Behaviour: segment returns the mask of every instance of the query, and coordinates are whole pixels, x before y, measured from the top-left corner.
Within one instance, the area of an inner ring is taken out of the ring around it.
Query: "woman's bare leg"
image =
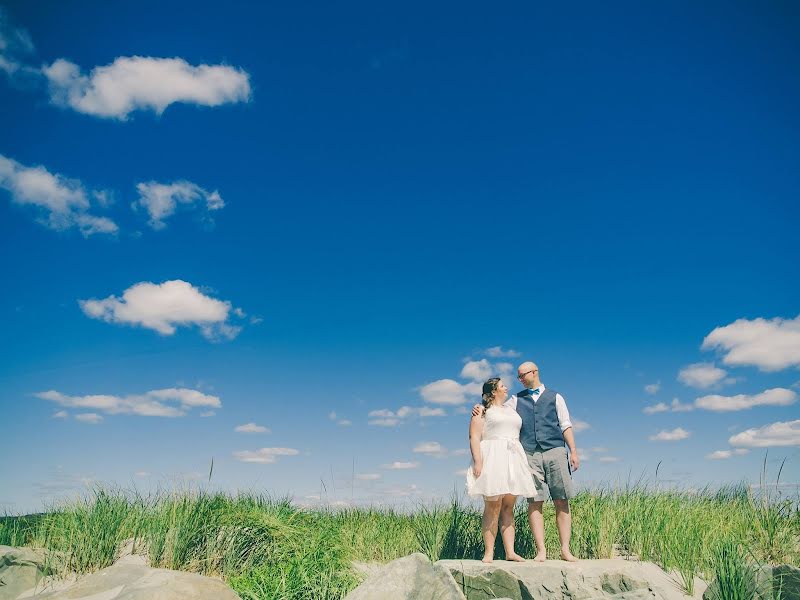
[[[500,526],[501,536],[505,550],[506,560],[521,562],[525,560],[515,552],[514,547],[515,536],[514,513],[514,508],[516,501],[516,495],[508,494],[501,499],[500,522]]]
[[[491,501],[485,499],[485,504],[482,521],[482,529],[485,546],[484,558],[481,561],[487,563],[492,562],[495,542],[497,533],[498,519],[501,507],[501,500]]]

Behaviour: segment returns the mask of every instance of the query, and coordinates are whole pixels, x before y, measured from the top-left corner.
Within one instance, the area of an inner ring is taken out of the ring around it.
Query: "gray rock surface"
[[[25,548],[19,548],[7,546],[0,546],[0,600],[14,600],[25,591],[34,587],[49,574],[50,570],[46,563],[44,553]]]
[[[44,600],[239,600],[239,596],[221,580],[192,573],[147,567],[146,557],[126,552],[114,565],[80,578],[56,579],[51,578],[42,553],[25,548],[13,548],[0,546],[0,596],[0,600],[20,600],[24,598],[32,598]]]
[[[46,600],[239,600],[238,595],[222,581],[192,573],[146,567],[132,556],[111,566],[84,577],[65,589],[36,596],[37,599]]]
[[[419,552],[390,562],[368,576],[364,582],[346,596],[346,600],[464,600],[464,597],[448,569],[432,564],[426,556]]]
[[[585,560],[573,563],[557,560],[552,560],[542,563],[527,561],[523,563],[496,561],[488,565],[476,560],[440,560],[436,564],[450,571],[467,600],[479,600],[507,597],[513,600],[561,600],[566,598],[572,600],[687,600],[691,598],[683,593],[678,584],[653,563],[629,561],[621,559],[603,560]]]

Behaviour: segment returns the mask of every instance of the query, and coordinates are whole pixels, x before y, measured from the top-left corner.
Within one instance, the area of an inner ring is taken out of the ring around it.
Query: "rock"
[[[773,598],[783,600],[800,600],[800,568],[789,565],[779,565],[770,567],[772,584]]]
[[[574,563],[556,560],[539,563],[528,561],[522,563],[502,561],[485,564],[476,560],[440,560],[435,564],[449,570],[467,600],[481,600],[505,596],[513,600],[552,600],[566,598],[574,600],[599,600],[604,599],[625,600],[684,600],[691,598],[682,593],[674,580],[652,563],[630,561],[619,559],[585,560]]]
[[[346,600],[464,600],[464,596],[447,568],[432,564],[426,556],[419,552],[390,562],[368,576],[364,582],[346,596]]]
[[[45,553],[25,548],[18,548],[7,546],[0,546],[0,600],[14,600],[21,594],[28,590],[36,587],[47,575],[51,574],[51,570],[46,561]]]
[[[222,581],[196,574],[165,569],[154,569],[130,560],[125,560],[80,579],[72,585],[64,589],[37,595],[35,599],[48,600],[239,600],[239,596]]]

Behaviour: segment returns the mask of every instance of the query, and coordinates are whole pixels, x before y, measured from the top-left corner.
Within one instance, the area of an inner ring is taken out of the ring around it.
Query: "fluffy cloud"
[[[704,339],[702,346],[703,350],[716,349],[723,353],[723,361],[726,365],[737,366],[755,366],[764,371],[776,371],[791,367],[800,367],[800,316],[793,319],[774,318],[770,320],[759,318],[752,320],[740,319],[731,324],[716,328]]]
[[[336,422],[337,425],[342,426],[349,426],[353,424],[350,420],[341,418],[338,417],[336,411],[331,411],[329,414],[329,420]]]
[[[381,475],[376,473],[360,473],[355,476],[356,480],[365,481],[372,481],[381,479]]]
[[[467,379],[481,383],[489,378],[493,375],[493,369],[489,362],[485,359],[474,361],[467,361],[461,371],[461,377]]]
[[[413,449],[413,453],[420,453],[439,458],[447,456],[448,452],[439,442],[419,442]]]
[[[204,204],[207,211],[215,211],[223,208],[225,204],[218,191],[209,192],[196,184],[185,180],[165,184],[152,181],[137,184],[139,199],[133,203],[133,208],[143,208],[149,215],[149,225],[154,229],[161,229],[166,226],[164,220],[173,215],[179,204],[188,205]]]
[[[587,422],[579,420],[572,419],[572,424],[574,432],[579,432],[587,430],[591,428],[591,425]]]
[[[396,461],[389,464],[384,465],[381,467],[385,469],[396,470],[404,470],[413,469],[419,467],[419,462],[408,462]]]
[[[677,441],[685,439],[690,436],[690,432],[682,428],[679,427],[673,430],[661,430],[658,434],[648,437],[652,441]]]
[[[600,456],[598,459],[599,462],[604,463],[615,463],[621,461],[621,458],[614,456]]]
[[[777,422],[770,425],[757,428],[748,429],[729,438],[729,443],[733,446],[754,448],[755,447],[796,446],[800,446],[800,419],[786,422]]]
[[[718,450],[706,455],[706,459],[713,460],[719,460],[726,459],[730,458],[735,455],[745,455],[750,451],[744,448],[738,448],[740,449],[728,450]]]
[[[519,357],[520,353],[512,349],[504,349],[498,345],[493,347],[487,348],[484,352],[485,355],[494,358],[500,358],[505,357],[510,358]]]
[[[398,425],[402,423],[407,419],[415,416],[422,417],[433,417],[446,416],[445,410],[439,408],[402,406],[395,411],[385,409],[373,410],[368,413],[369,420],[369,424],[374,425],[390,427]]]
[[[43,68],[42,73],[49,83],[51,99],[54,103],[93,116],[126,120],[134,110],[151,110],[159,115],[171,104],[180,102],[208,106],[217,106],[228,103],[245,102],[250,99],[251,91],[248,74],[244,70],[222,65],[191,65],[181,58],[158,58],[133,56],[116,58],[110,65],[94,67],[88,75],[84,74],[78,65],[62,58]]]
[[[105,193],[97,191],[88,192],[80,181],[66,178],[58,174],[51,173],[43,166],[28,167],[0,154],[0,188],[6,189],[10,193],[12,201],[21,205],[31,206],[39,215],[38,221],[47,227],[60,231],[76,228],[86,237],[95,234],[116,234],[119,228],[112,220],[91,214],[92,204],[102,204],[106,198]]]
[[[422,386],[420,389],[420,393],[424,401],[434,404],[455,405],[464,404],[470,402],[470,396],[474,397],[480,394],[481,385],[475,382],[467,384],[461,384],[454,380],[450,379],[441,379]]]
[[[103,417],[96,413],[83,413],[75,415],[75,419],[82,422],[93,424],[98,424],[103,421]]]
[[[237,426],[234,430],[235,432],[246,433],[270,433],[270,431],[267,427],[255,424],[256,423],[249,423]]]
[[[661,387],[660,381],[655,383],[646,385],[644,387],[645,392],[651,395],[657,394]]]
[[[724,380],[727,374],[725,370],[717,367],[712,363],[705,363],[704,362],[691,364],[681,369],[678,375],[678,380],[688,386],[704,389],[714,386]]]
[[[54,390],[36,393],[35,396],[41,399],[54,402],[66,408],[85,409],[102,412],[108,414],[131,414],[143,416],[178,417],[186,415],[192,408],[201,407],[221,407],[221,402],[218,397],[204,394],[196,390],[181,388],[167,388],[147,392],[143,394],[126,396],[102,395],[70,396]],[[80,420],[81,414],[75,417]],[[91,419],[86,417],[82,420]]]
[[[239,461],[243,462],[268,464],[275,463],[278,456],[292,456],[300,454],[298,450],[291,448],[274,447],[272,448],[263,448],[253,451],[238,451],[233,453],[234,457]]]
[[[200,290],[189,283],[181,280],[172,280],[159,284],[144,282],[138,283],[125,290],[121,298],[112,295],[102,300],[92,299],[79,301],[82,310],[89,317],[112,323],[136,325],[154,330],[163,335],[174,335],[177,326],[198,326],[205,337],[212,340],[223,338],[231,339],[237,335],[241,328],[228,322],[232,307],[231,302],[218,300],[204,294]]]
[[[643,409],[644,414],[653,414],[670,411],[673,412],[688,412],[694,410],[695,406],[691,404],[682,404],[678,398],[673,398],[672,402],[669,405],[662,402],[648,406]]]
[[[720,412],[745,410],[758,406],[785,406],[793,404],[797,400],[797,395],[794,391],[783,388],[774,388],[755,395],[740,394],[733,396],[709,395],[695,399],[695,406],[703,409]]]

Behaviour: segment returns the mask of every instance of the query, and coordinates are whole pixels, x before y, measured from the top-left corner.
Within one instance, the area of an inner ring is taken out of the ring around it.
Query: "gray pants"
[[[558,447],[543,451],[538,447],[532,454],[526,448],[525,452],[537,490],[536,497],[528,498],[528,502],[537,502],[546,500],[548,493],[553,500],[559,500],[572,498],[574,493],[569,462],[566,447]]]

